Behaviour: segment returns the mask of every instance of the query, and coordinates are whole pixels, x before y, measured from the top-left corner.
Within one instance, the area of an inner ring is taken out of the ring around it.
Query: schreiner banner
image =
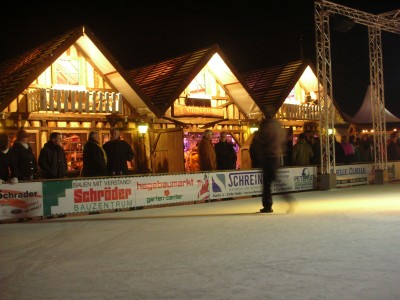
[[[211,199],[231,197],[250,196],[262,194],[263,182],[263,177],[262,170],[258,169],[251,170],[218,172],[209,173],[211,174],[212,184]],[[279,193],[315,189],[317,182],[317,169],[313,166],[308,166],[306,167],[301,167],[281,168],[277,170],[276,180],[272,182],[271,187],[272,193]]]

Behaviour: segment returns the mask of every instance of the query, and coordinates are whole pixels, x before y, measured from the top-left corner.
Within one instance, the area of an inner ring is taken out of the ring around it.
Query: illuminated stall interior
[[[150,140],[154,161],[152,166],[166,166],[164,159],[168,152],[168,168],[163,169],[164,172],[171,172],[172,168],[179,166],[179,171],[197,171],[189,166],[189,162],[204,131],[209,128],[214,132],[213,143],[218,142],[220,132],[224,131],[228,133],[228,139],[232,140],[237,150],[237,169],[241,168],[241,146],[250,136],[250,125],[257,123],[263,117],[263,113],[242,81],[239,74],[224,55],[218,45],[214,45],[208,48],[202,49],[151,65],[131,70],[130,75],[151,102],[156,106],[155,113],[157,117],[151,120],[151,136]],[[178,146],[168,143],[169,140],[175,140]]]

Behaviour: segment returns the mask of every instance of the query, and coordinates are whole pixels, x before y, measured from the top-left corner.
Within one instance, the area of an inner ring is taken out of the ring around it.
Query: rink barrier
[[[166,206],[174,204],[190,204],[222,199],[262,195],[262,173],[260,169],[244,170],[207,172],[173,174],[137,175],[117,177],[77,178],[28,182],[21,182],[17,184],[1,184],[0,189],[0,221],[7,220],[17,220],[63,216],[74,214],[85,214],[104,211],[115,211],[141,208],[151,206]],[[277,177],[272,186],[272,193],[281,193],[314,190],[318,187],[318,170],[316,166],[304,166],[302,167],[285,167],[278,170]],[[370,164],[338,165],[336,171],[337,187],[342,187],[374,183],[374,165]],[[388,167],[388,180],[400,180],[400,162],[389,162]]]

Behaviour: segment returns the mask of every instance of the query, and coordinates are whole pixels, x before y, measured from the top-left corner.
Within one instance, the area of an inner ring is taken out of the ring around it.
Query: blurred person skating
[[[12,152],[15,157],[17,169],[17,177],[19,181],[35,180],[39,178],[38,169],[38,165],[34,155],[31,146],[29,145],[28,138],[29,136],[26,130],[20,130],[17,134],[17,138],[14,143],[12,148]]]
[[[39,155],[38,162],[42,177],[47,179],[62,178],[67,177],[68,168],[66,159],[66,155],[61,143],[62,138],[61,133],[57,132],[52,132],[49,137],[49,141],[46,142],[41,150]]]
[[[203,134],[202,138],[198,144],[199,165],[201,171],[205,171],[216,170],[217,166],[216,159],[216,155],[213,144],[212,143],[212,136],[213,134],[211,130],[207,129]]]
[[[227,170],[236,169],[236,163],[237,157],[236,152],[234,148],[234,146],[231,142],[227,141],[227,132],[221,132],[220,135],[220,139],[218,143],[216,143],[214,147],[216,155],[217,165],[217,170]]]
[[[259,210],[262,213],[273,213],[273,208],[272,210],[273,203],[271,187],[272,182],[276,179],[276,175],[280,162],[280,158],[282,154],[282,145],[286,140],[285,132],[279,122],[270,115],[265,116],[267,117],[261,121],[257,133],[254,137],[250,146],[250,153],[252,153],[252,165],[262,168],[263,174],[263,181],[262,204],[263,208]],[[289,199],[288,202],[290,206]]]
[[[103,144],[103,148],[106,153],[107,157],[107,174],[113,176],[124,175],[128,175],[128,162],[132,162],[134,157],[134,153],[130,145],[125,141],[120,139],[120,130],[117,128],[112,128],[110,132],[110,140]]]
[[[107,168],[106,166],[107,158],[106,154],[100,143],[100,137],[98,131],[91,131],[89,134],[88,141],[85,143],[83,153],[83,164],[81,176],[85,177],[107,176]]]
[[[7,134],[2,133],[0,136],[0,184],[7,183],[9,180],[12,185],[18,183],[18,179],[16,173],[17,171],[15,158],[12,153],[11,149],[9,147],[9,138]]]

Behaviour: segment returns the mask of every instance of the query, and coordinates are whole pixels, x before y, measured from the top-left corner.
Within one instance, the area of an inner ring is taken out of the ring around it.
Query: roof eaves
[[[80,27],[69,31],[62,35],[33,49],[28,51],[21,55],[8,61],[2,66],[0,68],[11,68],[14,63],[15,70],[8,76],[11,76],[9,82],[12,81],[16,83],[8,92],[0,96],[0,111],[2,111],[16,98],[22,93],[24,89],[28,86],[41,74],[45,71],[48,66],[55,62],[58,57],[70,47],[76,39],[83,34],[82,27]],[[8,85],[6,81],[0,82],[4,86],[0,88],[2,90]],[[28,57],[34,55],[32,54],[36,53],[35,57],[28,62],[27,63]]]

